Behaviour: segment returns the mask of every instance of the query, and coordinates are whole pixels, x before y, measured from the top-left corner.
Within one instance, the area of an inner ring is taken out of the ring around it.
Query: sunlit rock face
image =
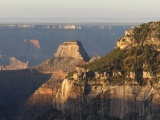
[[[61,44],[58,49],[54,56],[57,57],[70,57],[78,59],[81,59],[87,61],[90,59],[88,55],[84,49],[80,41],[75,40],[73,41],[68,41]]]
[[[145,23],[139,26],[135,27],[133,27],[129,30],[125,31],[125,32],[124,36],[120,38],[117,42],[117,46],[115,46],[121,49],[128,48],[128,49],[134,46],[143,45],[152,45],[154,46],[156,50],[160,51],[159,47],[160,45],[160,22],[158,21],[154,22]]]
[[[85,64],[84,57],[86,57],[81,54],[86,53],[83,55],[87,55],[88,58],[87,59],[89,58],[79,41],[71,41],[63,43],[62,43],[55,54],[55,55],[48,59],[42,63],[34,67],[33,68],[45,74],[51,74],[51,77],[43,84],[37,89],[36,89],[34,93],[28,97],[28,98],[20,108],[19,107],[17,118],[19,120],[26,120],[30,119],[31,120],[36,118],[40,116],[44,113],[52,108],[55,100],[56,95],[58,91],[61,87],[61,85],[65,77],[68,73],[73,71],[77,65]],[[63,90],[65,91],[70,90],[66,87],[70,84],[64,82],[63,84],[65,84]],[[66,98],[67,100],[68,96],[69,95],[64,94],[64,99]],[[66,51],[66,53],[63,52]]]
[[[72,119],[76,120],[85,119],[106,119],[104,120],[110,119],[114,119],[135,120],[139,120],[143,119],[148,120],[159,120],[159,115],[160,105],[159,101],[160,97],[158,86],[160,85],[159,83],[152,86],[148,84],[144,86],[140,86],[137,82],[134,81],[130,82],[125,82],[124,84],[118,85],[111,85],[107,80],[105,81],[99,79],[95,80],[96,79],[91,79],[87,80],[85,77],[82,81],[82,78],[81,81],[76,79],[66,79],[63,81],[61,89],[58,92],[55,99],[54,104],[58,109],[63,111],[63,112],[67,114],[64,114],[64,118],[69,115]]]
[[[159,120],[160,116],[160,102],[159,104],[160,96],[160,84],[159,69],[160,71],[159,63],[157,63],[159,57],[160,37],[159,33],[160,31],[160,22],[151,22],[129,29],[131,30],[126,31],[124,36],[117,41],[117,45],[115,49],[109,54],[97,60],[88,63],[87,65],[81,66],[77,69],[75,71],[70,77],[66,77],[56,95],[56,98],[54,102],[54,106],[58,109],[63,111],[62,114],[61,119],[66,119],[69,115],[71,119],[78,120],[84,119],[85,120],[94,120],[98,119],[103,120],[116,120],[114,119],[123,120]],[[148,50],[145,48],[149,48],[152,52],[152,55],[151,52],[146,52],[147,57],[144,60],[144,52]],[[128,66],[124,64],[130,57],[135,59],[127,61]],[[134,70],[130,69],[133,64]],[[153,69],[149,71],[148,67]],[[137,54],[138,52],[141,51],[141,53]],[[140,62],[137,61],[138,57]],[[129,50],[131,54],[128,53]],[[124,55],[124,58],[121,56]],[[151,59],[148,59],[149,56]],[[151,63],[152,60],[154,61]]]

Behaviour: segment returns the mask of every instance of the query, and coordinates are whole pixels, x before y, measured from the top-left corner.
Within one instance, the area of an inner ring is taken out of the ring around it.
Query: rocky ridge
[[[90,120],[95,119],[116,120],[114,119],[135,120],[159,120],[159,110],[160,105],[159,101],[160,97],[160,92],[159,88],[160,84],[160,72],[159,59],[160,54],[158,49],[159,45],[160,22],[150,22],[131,29],[125,33],[124,37],[118,40],[116,48],[110,53],[103,57],[80,67],[77,67],[75,71],[66,77],[63,82],[61,87],[58,91],[56,95],[56,99],[54,101],[54,106],[64,112],[59,118],[60,119],[68,118],[76,120],[86,119]]]
[[[23,119],[24,120],[30,119],[34,119],[41,115],[52,108],[53,104],[53,100],[54,100],[57,93],[61,86],[61,84],[63,81],[68,72],[72,72],[75,68],[77,65],[81,65],[87,63],[83,60],[87,58],[89,58],[82,45],[80,42],[81,41],[68,41],[70,42],[65,42],[61,45],[59,47],[57,51],[54,56],[53,56],[42,63],[36,66],[31,68],[32,69],[34,69],[44,74],[51,74],[51,75],[50,79],[43,84],[26,100],[24,104],[19,110],[17,118],[19,120]],[[64,50],[63,49],[63,48],[64,44],[65,46]],[[83,58],[85,54],[86,58]],[[67,51],[66,52],[66,53],[64,52],[62,51]],[[68,53],[71,51],[71,54]],[[23,112],[21,111],[23,108]]]
[[[145,23],[136,27],[132,27],[130,30],[126,31],[125,32],[124,36],[120,38],[117,42],[117,46],[115,46],[121,49],[128,48],[135,46],[142,45],[153,45],[155,49],[159,51],[160,43],[160,22],[158,21],[156,22]]]
[[[92,62],[101,58],[101,56],[97,55],[95,56],[94,56],[88,61],[91,62]]]

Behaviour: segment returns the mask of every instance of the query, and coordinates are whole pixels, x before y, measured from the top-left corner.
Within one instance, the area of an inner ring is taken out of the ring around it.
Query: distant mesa
[[[81,59],[87,62],[87,60],[88,62],[90,58],[83,47],[81,42],[77,40],[73,40],[71,41],[67,41],[61,44],[58,49],[56,53],[53,55],[56,57],[70,57],[78,59]]]
[[[17,70],[24,69],[28,67],[28,60],[25,64],[25,62],[20,62],[22,61],[18,60],[14,57],[11,57],[9,58],[10,62],[8,66],[0,66],[0,70]]]

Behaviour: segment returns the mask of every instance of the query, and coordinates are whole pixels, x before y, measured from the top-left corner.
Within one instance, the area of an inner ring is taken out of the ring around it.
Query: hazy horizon
[[[159,20],[160,18],[160,14],[156,14],[160,12],[160,6],[159,8],[160,1],[158,0],[147,1],[145,0],[136,0],[132,1],[124,0],[119,1],[115,0],[110,1],[108,0],[100,0],[102,1],[94,0],[66,0],[68,1],[60,0],[33,0],[11,0],[13,1],[5,0],[1,0],[0,2],[1,6],[0,11],[0,23],[8,22],[12,23],[13,22],[26,22],[30,23],[35,22],[41,22],[64,23],[76,22],[74,23],[83,22],[91,22],[112,23],[140,23]]]
[[[160,18],[111,18],[90,17],[86,18],[88,17],[78,17],[80,18],[72,17],[0,17],[0,24],[13,24],[11,23],[19,24],[17,23],[24,24],[34,24],[38,23],[36,24],[55,23],[69,23],[67,24],[72,23],[74,24],[79,23],[96,23],[113,24],[138,24],[146,22],[155,21],[156,21],[160,20]]]

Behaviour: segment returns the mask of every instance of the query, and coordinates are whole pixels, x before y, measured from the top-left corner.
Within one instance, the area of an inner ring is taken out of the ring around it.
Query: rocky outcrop
[[[61,85],[65,77],[68,73],[73,71],[77,65],[85,64],[84,57],[81,53],[85,53],[85,51],[81,52],[77,51],[79,50],[82,51],[81,49],[83,48],[82,43],[81,45],[79,41],[68,41],[70,42],[66,42],[61,45],[60,46],[54,56],[53,56],[42,63],[34,67],[31,68],[34,69],[35,69],[44,74],[51,74],[51,75],[50,79],[43,84],[30,96],[28,98],[25,102],[21,108],[19,108],[17,119],[19,120],[24,119],[22,120],[34,119],[38,117],[44,113],[52,108],[54,100],[58,91],[61,87]],[[62,52],[64,51],[68,52],[66,53]],[[23,112],[21,111],[23,108]],[[70,52],[72,53],[67,53]]]
[[[155,49],[159,51],[160,51],[159,49],[160,43],[160,33],[159,35],[160,29],[160,22],[158,21],[156,22],[152,22],[146,23],[136,27],[132,27],[130,30],[126,31],[125,30],[125,35],[122,37],[117,41],[117,46],[115,46],[121,49],[128,48],[134,47],[132,46],[145,45],[151,45],[155,46]]]
[[[26,63],[22,62],[19,60],[18,60],[14,57],[10,57],[9,60],[10,58],[10,62],[8,66],[0,66],[0,70],[13,70],[26,69],[28,66],[28,60]]]
[[[89,59],[90,59],[88,55],[84,49],[80,41],[74,40],[72,41],[68,41],[61,44],[58,49],[54,56],[57,57],[70,57],[78,59],[81,59],[85,61],[89,61]]]
[[[78,120],[84,119],[89,120],[99,119],[102,120],[113,120],[117,119],[130,120],[159,120],[160,114],[160,105],[159,101],[160,97],[160,76],[159,78],[160,71],[160,67],[158,62],[156,62],[160,60],[159,54],[160,40],[159,34],[160,26],[160,22],[152,22],[132,28],[125,33],[124,37],[118,40],[116,48],[107,55],[98,60],[96,60],[85,65],[76,68],[74,72],[68,75],[63,82],[61,87],[58,91],[56,95],[56,99],[54,101],[54,105],[57,109],[62,110],[62,114],[59,119],[66,119],[69,115],[71,119]]]
[[[101,56],[97,55],[95,56],[94,56],[88,61],[91,62],[92,62],[101,58]]]

